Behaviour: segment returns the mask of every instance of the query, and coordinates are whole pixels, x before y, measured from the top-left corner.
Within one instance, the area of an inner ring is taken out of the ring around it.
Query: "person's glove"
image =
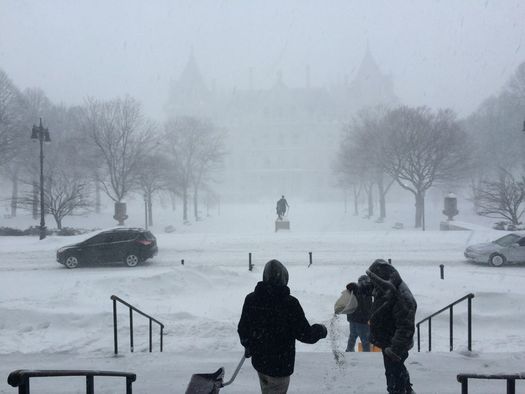
[[[251,357],[251,353],[249,348],[247,347],[245,347],[244,357],[246,358],[250,358]]]
[[[385,355],[390,359],[395,362],[400,362],[401,360],[401,358],[395,353],[394,352],[391,347],[388,347],[384,349],[384,351]]]
[[[350,292],[355,292],[357,290],[358,286],[355,282],[351,282],[346,285],[346,289]]]
[[[313,327],[320,331],[320,337],[322,338],[326,338],[328,333],[327,330],[326,326],[325,326],[321,324],[314,324]]]

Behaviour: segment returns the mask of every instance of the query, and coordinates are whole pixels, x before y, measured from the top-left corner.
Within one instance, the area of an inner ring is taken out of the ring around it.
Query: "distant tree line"
[[[514,224],[519,224],[524,211],[525,193],[525,133],[521,132],[525,118],[525,62],[518,68],[499,94],[484,101],[476,111],[465,119],[459,120],[451,109],[433,111],[427,107],[367,108],[358,113],[350,122],[344,125],[341,143],[334,165],[341,187],[352,192],[354,200],[354,214],[358,215],[358,202],[362,194],[366,195],[368,217],[373,216],[376,196],[379,203],[379,220],[386,218],[386,196],[394,183],[412,194],[415,201],[415,227],[424,227],[425,194],[432,186],[465,183],[470,185],[470,196],[478,215],[505,219]]]
[[[471,196],[477,213],[484,216],[503,219],[514,225],[521,224],[525,206],[525,132],[523,132],[525,117],[525,63],[522,63],[504,86],[500,93],[485,100],[475,112],[465,120],[465,127],[472,139],[473,144],[471,148],[474,154],[475,171],[471,173]]]
[[[69,215],[81,214],[93,210],[100,211],[102,193],[115,202],[121,202],[134,193],[145,199],[151,225],[154,197],[160,193],[167,193],[173,201],[179,197],[182,201],[182,219],[186,222],[190,221],[188,207],[191,200],[194,220],[199,220],[199,194],[204,190],[211,190],[224,156],[224,131],[207,119],[174,114],[161,126],[144,116],[140,102],[128,96],[111,100],[88,98],[79,107],[53,104],[41,89],[19,90],[4,71],[0,70],[0,176],[11,185],[11,216],[17,216],[17,208],[32,209],[34,217],[38,215],[40,195],[38,191],[39,157],[38,145],[30,142],[31,128],[42,117],[45,127],[49,128],[52,141],[45,149],[45,178],[44,203],[46,212],[54,217],[57,227],[61,229],[63,218]]]

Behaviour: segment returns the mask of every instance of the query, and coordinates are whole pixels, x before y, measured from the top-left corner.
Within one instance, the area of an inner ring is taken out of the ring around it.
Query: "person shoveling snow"
[[[283,264],[276,260],[272,260],[266,263],[263,274],[263,280],[257,283],[254,291],[246,296],[238,326],[238,331],[241,343],[245,348],[245,355],[252,358],[252,364],[258,373],[262,393],[286,393],[288,389],[290,378],[294,371],[295,355],[295,340],[312,344],[327,336],[327,328],[321,324],[310,325],[298,300],[290,294],[290,290],[288,286],[288,272]]]

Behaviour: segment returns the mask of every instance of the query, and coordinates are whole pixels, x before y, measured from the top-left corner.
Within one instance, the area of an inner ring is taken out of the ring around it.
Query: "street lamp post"
[[[42,122],[41,117],[39,126],[33,125],[31,139],[39,141],[40,145],[40,222],[39,235],[40,241],[46,237],[45,214],[44,193],[44,172],[43,170],[44,162],[43,143],[51,141],[48,129],[43,127]]]
[[[148,194],[146,193],[144,193],[144,198],[145,216],[145,229],[148,230]]]

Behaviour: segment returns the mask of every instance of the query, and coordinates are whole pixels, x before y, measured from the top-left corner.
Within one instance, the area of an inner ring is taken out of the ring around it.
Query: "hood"
[[[73,244],[72,244],[60,247],[58,250],[58,252],[62,252],[66,250],[71,248],[75,248],[79,247],[80,243],[81,242]]]
[[[395,291],[397,287],[402,281],[402,280],[397,270],[390,264],[384,260],[380,259],[375,260],[366,272],[374,286],[385,293],[391,290]]]
[[[490,242],[486,243],[481,243],[472,245],[467,248],[467,249],[481,252],[488,251],[493,251],[498,249],[502,247],[501,246],[493,242]]]
[[[274,259],[267,262],[264,269],[263,274],[263,282],[277,286],[286,286],[288,283],[289,275],[287,270],[283,264],[277,260]]]
[[[281,299],[286,297],[290,295],[290,289],[286,286],[276,285],[263,281],[259,281],[254,290],[255,295],[260,298],[266,301],[263,302],[275,302],[271,300]]]

